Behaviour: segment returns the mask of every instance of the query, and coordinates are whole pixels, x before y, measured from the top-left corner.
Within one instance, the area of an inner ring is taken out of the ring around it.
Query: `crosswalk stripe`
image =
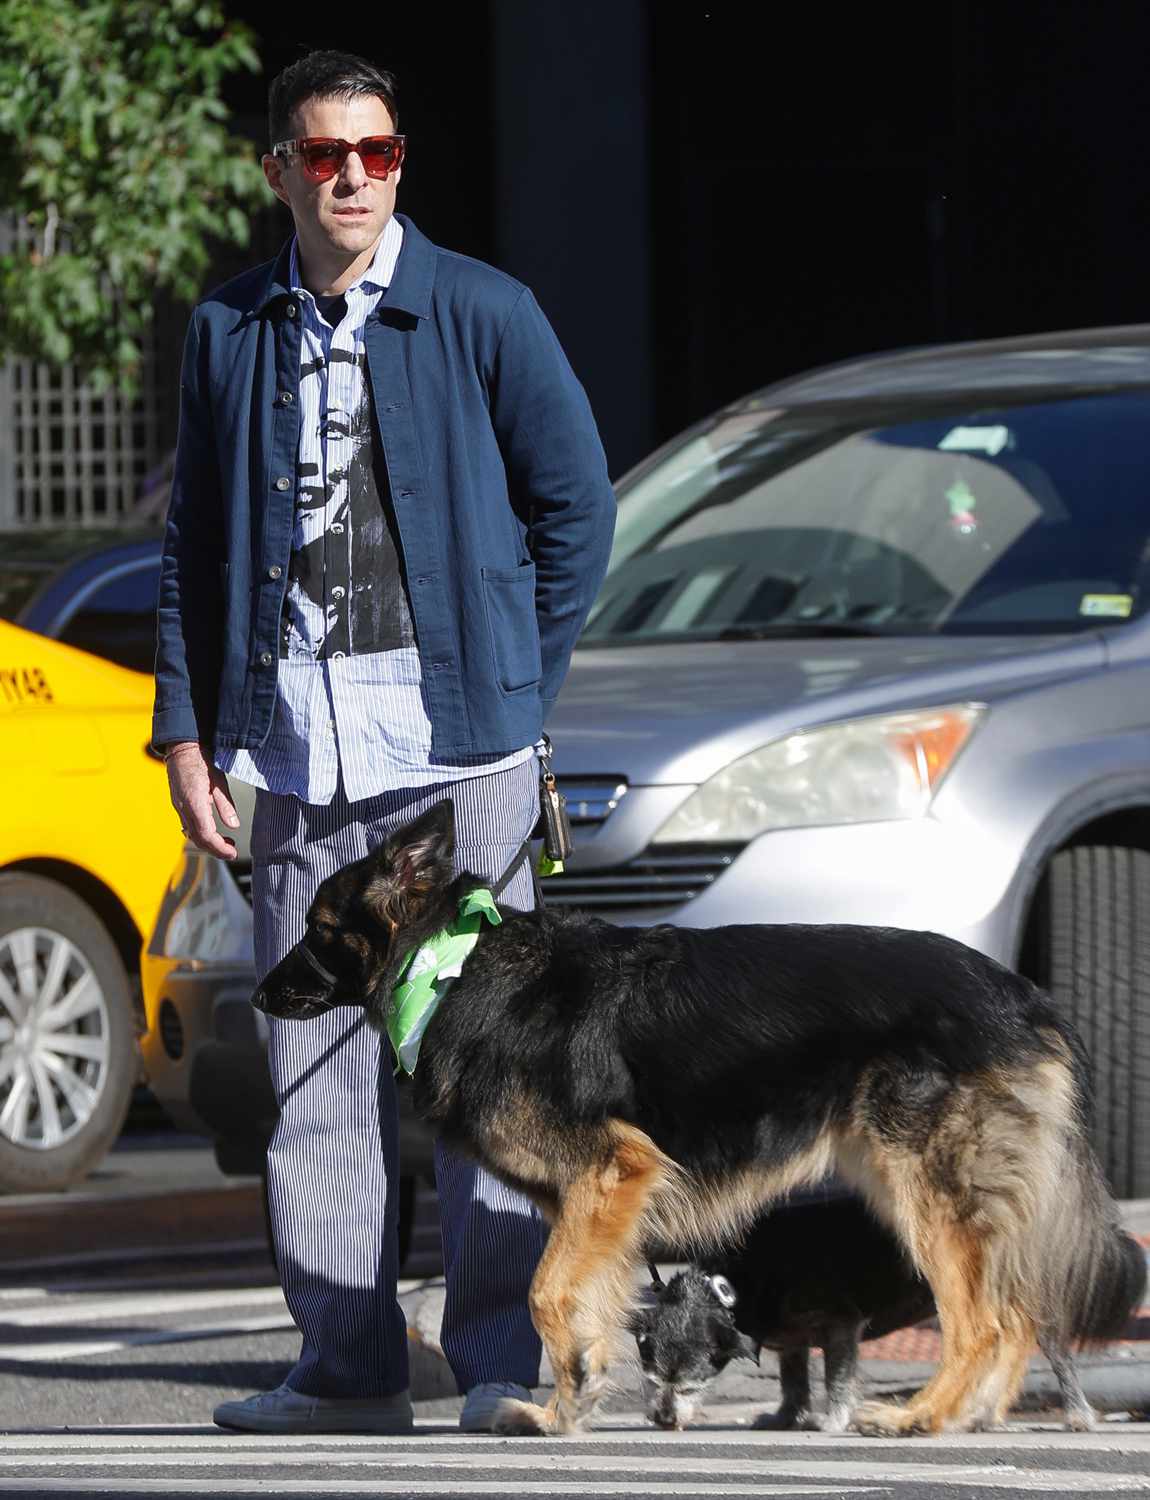
[[[0,1313],[0,1326],[23,1327],[43,1327],[101,1321],[129,1316],[140,1317],[220,1309],[237,1306],[285,1305],[282,1290],[277,1286],[189,1292],[163,1293],[154,1292],[88,1302],[51,1302],[44,1307],[20,1308]]]
[[[39,1364],[49,1361],[59,1361],[112,1353],[133,1347],[184,1342],[234,1336],[238,1334],[292,1329],[296,1326],[286,1309],[281,1313],[261,1318],[235,1319],[225,1323],[161,1330],[148,1330],[135,1334],[126,1334],[116,1339],[99,1341],[71,1340],[48,1344],[22,1344],[0,1345],[0,1359]]]
[[[421,1450],[509,1453],[519,1447],[542,1459],[604,1446],[665,1448],[681,1455],[739,1446],[754,1454],[762,1449],[806,1452],[864,1446],[869,1454],[895,1450],[901,1455],[916,1451],[969,1457],[986,1448],[998,1455],[1063,1447],[1075,1453],[1121,1453],[1127,1455],[1150,1455],[1150,1424],[1112,1424],[1090,1434],[1068,1434],[1053,1424],[1039,1430],[1014,1427],[1002,1432],[915,1438],[884,1438],[810,1432],[778,1433],[718,1424],[671,1434],[654,1428],[637,1412],[610,1414],[592,1431],[566,1437],[517,1439],[485,1434],[463,1434],[445,1418],[417,1417],[414,1434],[393,1435],[306,1433],[269,1435],[226,1433],[209,1424],[135,1424],[131,1429],[45,1430],[0,1434],[0,1451],[54,1451],[79,1447],[101,1452],[141,1450],[151,1454],[225,1444],[228,1451],[265,1450],[273,1443],[284,1449],[303,1447],[325,1451],[375,1447],[390,1450],[415,1445]]]
[[[1150,1478],[1136,1474],[1064,1469],[1027,1469],[1003,1463],[926,1463],[831,1459],[817,1456],[781,1462],[774,1454],[752,1458],[680,1456],[670,1444],[659,1452],[637,1455],[499,1453],[490,1455],[421,1451],[422,1445],[375,1455],[284,1449],[273,1443],[259,1451],[236,1452],[232,1444],[223,1439],[209,1451],[166,1457],[160,1454],[28,1454],[5,1457],[6,1470],[14,1477],[21,1470],[97,1469],[107,1474],[146,1467],[155,1484],[170,1487],[162,1471],[222,1468],[261,1471],[255,1485],[289,1488],[296,1482],[266,1475],[267,1469],[340,1466],[380,1471],[381,1480],[399,1470],[410,1472],[410,1486],[455,1491],[454,1481],[420,1477],[427,1470],[499,1470],[509,1474],[503,1489],[514,1480],[522,1489],[548,1488],[549,1492],[595,1493],[595,1485],[582,1482],[588,1474],[604,1474],[603,1489],[612,1493],[615,1481],[629,1480],[621,1489],[660,1492],[669,1482],[660,1477],[673,1464],[676,1484],[667,1493],[725,1493],[712,1487],[726,1480],[771,1482],[762,1493],[777,1493],[784,1480],[836,1489],[851,1484],[887,1487],[893,1484],[944,1485],[1075,1494],[1150,1491]],[[488,1481],[474,1480],[475,1490],[499,1494],[500,1488],[484,1488]],[[578,1477],[568,1483],[557,1482],[566,1472]],[[695,1474],[701,1477],[693,1488],[684,1483]],[[535,1484],[535,1475],[548,1476],[545,1486]],[[233,1474],[231,1483],[244,1486]]]
[[[348,1495],[352,1494],[447,1495],[554,1495],[575,1496],[636,1495],[633,1484],[593,1483],[514,1482],[425,1482],[376,1480],[292,1481],[264,1477],[252,1483],[229,1478],[207,1486],[200,1481],[175,1480],[163,1482],[163,1494],[179,1493],[239,1495],[254,1494]],[[843,1495],[883,1493],[883,1487],[800,1484],[780,1485],[729,1485],[709,1483],[688,1486],[652,1480],[643,1484],[643,1495],[701,1497],[720,1496]],[[50,1480],[36,1479],[36,1494],[59,1492],[75,1493],[157,1494],[156,1481]],[[0,1494],[28,1491],[19,1481],[0,1480]]]

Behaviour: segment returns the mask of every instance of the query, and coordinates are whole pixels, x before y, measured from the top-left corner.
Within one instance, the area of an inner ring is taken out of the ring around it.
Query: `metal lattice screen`
[[[102,526],[161,519],[166,505],[165,463],[175,445],[177,419],[179,366],[188,310],[158,296],[152,322],[144,338],[139,396],[130,402],[115,390],[96,392],[71,366],[56,367],[30,359],[12,359],[0,365],[0,531],[35,527]],[[274,256],[290,227],[285,213],[273,202],[253,214],[250,244],[218,250],[205,285],[215,285],[257,261]],[[31,232],[11,214],[0,214],[0,253],[25,245]]]
[[[145,336],[139,396],[130,401],[116,390],[96,391],[70,366],[57,367],[30,358],[13,358],[0,365],[0,528],[116,525],[128,516],[146,476],[156,465],[166,444],[159,413],[171,390],[171,382],[158,378],[157,344],[170,318],[156,320]],[[10,214],[0,216],[0,251],[26,248],[32,234],[23,221]],[[109,296],[110,316],[114,316],[114,302]]]

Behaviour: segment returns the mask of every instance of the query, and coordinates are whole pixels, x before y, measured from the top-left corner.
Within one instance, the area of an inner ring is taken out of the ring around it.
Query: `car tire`
[[[37,875],[0,874],[0,1193],[62,1190],[84,1178],[103,1158],[121,1130],[140,1069],[129,978],[114,942],[92,909],[64,885]]]
[[[1046,886],[1045,911],[1046,983],[1059,1012],[1076,1026],[1091,1060],[1094,1092],[1093,1143],[1114,1194],[1121,1198],[1150,1197],[1150,851],[1105,845],[1085,845],[1061,850],[1051,861]]]

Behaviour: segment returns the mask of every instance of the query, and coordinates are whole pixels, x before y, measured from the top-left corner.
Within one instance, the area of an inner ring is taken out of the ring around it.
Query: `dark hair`
[[[312,51],[281,71],[272,81],[268,93],[270,145],[292,137],[292,116],[308,98],[346,99],[375,95],[383,100],[391,117],[394,129],[398,130],[397,81],[393,75],[352,54],[329,50]]]

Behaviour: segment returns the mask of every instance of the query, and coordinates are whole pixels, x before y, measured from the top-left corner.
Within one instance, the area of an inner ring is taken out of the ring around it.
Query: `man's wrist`
[[[167,762],[180,752],[191,749],[200,750],[199,741],[186,740],[174,742],[157,747],[160,751],[163,761]]]

